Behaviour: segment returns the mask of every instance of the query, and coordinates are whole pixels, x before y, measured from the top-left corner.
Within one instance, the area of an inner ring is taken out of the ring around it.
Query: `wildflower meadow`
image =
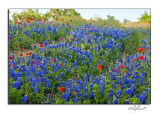
[[[11,104],[151,104],[151,31],[150,22],[121,23],[113,17],[108,15],[108,19],[105,20],[100,18],[85,19],[73,9],[51,9],[48,13],[41,15],[36,11],[29,9],[28,11],[18,14],[14,14],[12,19],[9,18],[8,47],[9,51],[8,66],[8,103]]]

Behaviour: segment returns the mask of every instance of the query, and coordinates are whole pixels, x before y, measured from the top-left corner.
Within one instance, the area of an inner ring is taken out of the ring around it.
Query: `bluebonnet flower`
[[[99,86],[101,96],[104,90],[104,81],[101,80]]]
[[[52,78],[51,74],[50,76],[49,74],[48,78]]]
[[[110,84],[110,81],[107,81],[107,84]]]
[[[98,77],[94,77],[94,83],[99,84],[99,82]]]
[[[127,76],[125,75],[123,75],[123,82],[126,83],[127,83]]]
[[[25,94],[23,100],[26,102],[28,100],[28,96],[26,95]]]
[[[101,61],[99,60],[98,64],[101,65]]]
[[[74,98],[71,100],[75,103],[79,102],[78,101],[78,98],[76,98],[78,97]]]
[[[60,78],[63,78],[63,74],[64,73],[60,72]]]
[[[114,100],[113,104],[118,104],[117,98],[117,96]]]
[[[93,92],[91,92],[89,96],[89,97],[91,101],[94,97],[95,93]]]
[[[107,99],[110,100],[110,94],[107,94]]]
[[[89,81],[92,82],[92,76],[90,74]]]
[[[29,67],[26,69],[25,78],[29,76],[30,75],[29,68]]]
[[[81,64],[84,64],[84,60],[81,60]]]
[[[51,53],[50,49],[48,52],[49,56]]]
[[[138,82],[138,85],[141,85],[143,82],[143,75],[141,73],[140,78]]]
[[[117,83],[121,82],[120,81],[120,77],[118,75],[117,79]]]
[[[84,95],[84,99],[85,99],[89,96],[88,95],[86,92]]]
[[[67,74],[71,73],[70,72],[70,68],[67,69]]]
[[[86,73],[83,77],[83,79],[86,83],[87,79],[87,77]]]
[[[82,81],[79,81],[80,87],[82,90],[84,88],[83,83]]]
[[[126,100],[125,103],[128,104],[129,104],[129,100]]]
[[[20,88],[20,84],[16,81],[17,82],[13,82],[12,87],[17,89],[18,91]]]
[[[67,82],[67,87],[70,88],[71,88],[72,84],[72,80],[70,78]]]
[[[17,61],[17,63],[20,64],[20,58],[18,56]]]
[[[61,51],[59,49],[58,54],[61,55]]]
[[[134,89],[132,88],[130,88],[126,90],[125,94],[131,95],[130,96],[131,98],[134,94]]]
[[[111,90],[108,92],[110,92],[110,96],[113,96],[113,92],[114,94],[113,89],[109,89]]]
[[[49,88],[51,86],[50,83],[49,79],[47,79],[46,82],[46,87]]]
[[[136,94],[136,97],[139,98],[140,98],[140,94]]]
[[[12,55],[13,59],[15,59],[15,55]]]
[[[53,99],[51,99],[51,101],[53,104],[55,100]]]
[[[21,76],[20,78],[19,76],[17,81],[19,86],[21,85],[21,79],[22,81]]]
[[[63,87],[65,87],[65,82],[63,80],[61,83],[62,88]]]
[[[145,104],[147,96],[146,98],[146,92],[145,91],[141,93],[143,94],[140,96],[140,102],[143,104]]]
[[[151,92],[151,89],[147,88],[146,87],[145,91],[150,92]]]
[[[116,97],[118,98],[122,96],[122,91],[121,90],[117,90],[119,91],[115,92]]]
[[[37,83],[34,89],[34,93],[37,93],[38,91],[38,85]]]
[[[30,87],[32,88],[35,87],[36,83],[36,78],[34,78],[36,77],[32,78],[32,82]]]
[[[112,82],[112,87],[115,88],[115,84],[116,83]]]

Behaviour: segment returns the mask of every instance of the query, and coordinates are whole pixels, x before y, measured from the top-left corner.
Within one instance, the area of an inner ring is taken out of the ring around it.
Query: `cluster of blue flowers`
[[[31,21],[27,30],[28,23],[24,23],[24,27],[25,28],[21,27],[21,32],[18,32],[19,36],[23,32],[26,37],[34,38],[35,34],[40,34],[46,38],[49,32],[51,36],[58,33],[63,27],[67,27],[70,29],[67,33],[67,37],[61,38],[63,37],[59,37],[59,42],[51,44],[49,44],[49,39],[43,42],[43,47],[38,48],[35,44],[33,47],[34,52],[29,56],[23,56],[16,59],[14,55],[11,56],[14,58],[9,61],[9,92],[14,88],[19,91],[24,90],[23,97],[19,98],[21,103],[29,103],[28,101],[29,95],[35,94],[35,99],[42,99],[37,101],[43,103],[94,103],[117,104],[126,104],[139,103],[143,104],[150,103],[150,77],[151,79],[150,70],[150,48],[147,44],[147,39],[142,40],[143,48],[147,48],[147,53],[138,53],[130,55],[125,56],[120,52],[125,43],[120,43],[125,39],[126,41],[130,39],[130,37],[136,31],[133,29],[129,29],[121,30],[120,28],[116,29],[115,27],[104,26],[97,26],[90,24],[82,25],[81,28],[75,26],[60,24],[55,25],[51,23],[44,25],[40,22],[36,22],[34,26]],[[16,28],[16,26],[9,24],[9,29],[13,32],[9,34],[10,38],[14,38],[12,34]],[[143,55],[144,57],[142,61],[139,57]],[[44,95],[41,98],[36,96],[40,96],[38,94]],[[138,58],[135,62],[134,58]],[[147,34],[145,30],[144,33]]]

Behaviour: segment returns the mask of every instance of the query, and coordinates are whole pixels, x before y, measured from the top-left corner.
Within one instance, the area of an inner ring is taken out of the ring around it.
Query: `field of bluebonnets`
[[[46,19],[37,19],[34,17],[30,17],[26,19],[20,17],[9,22],[9,66],[9,75],[8,80],[9,96],[8,98],[9,104],[151,104],[151,42],[150,27],[123,27],[118,21],[113,18],[108,18],[108,20],[97,19],[97,20],[92,19],[88,20],[81,18],[77,18],[72,16],[51,21]]]

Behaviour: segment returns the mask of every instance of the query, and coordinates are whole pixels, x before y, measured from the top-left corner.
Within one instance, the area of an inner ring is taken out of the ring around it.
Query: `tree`
[[[144,14],[141,14],[143,15],[139,18],[137,19],[141,22],[151,22],[151,15],[148,15],[147,12],[144,12]]]
[[[122,20],[125,22],[123,23],[127,23],[132,22],[130,20],[126,19]]]

